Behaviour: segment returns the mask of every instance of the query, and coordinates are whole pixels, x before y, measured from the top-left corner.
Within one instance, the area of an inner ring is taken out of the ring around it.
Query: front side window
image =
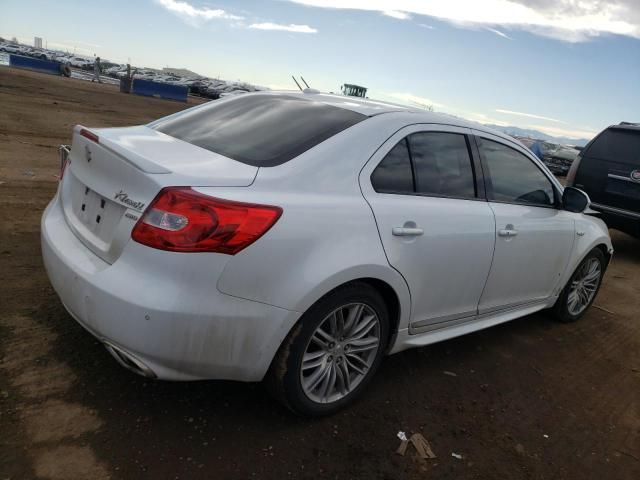
[[[409,135],[409,142],[416,175],[416,187],[417,193],[428,195],[451,197],[472,198],[476,195],[473,170],[465,136],[461,134],[442,132],[421,132]]]
[[[479,149],[486,168],[485,174],[488,179],[488,194],[490,199],[499,202],[530,204],[544,206],[553,206],[555,202],[554,189],[552,183],[536,165],[525,155],[507,146],[497,142],[478,137]]]

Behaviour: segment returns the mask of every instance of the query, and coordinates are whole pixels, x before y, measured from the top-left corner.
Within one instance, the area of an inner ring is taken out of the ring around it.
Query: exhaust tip
[[[145,364],[133,355],[119,347],[116,346],[106,341],[103,341],[105,347],[121,366],[135,373],[144,377],[154,379],[158,376]]]

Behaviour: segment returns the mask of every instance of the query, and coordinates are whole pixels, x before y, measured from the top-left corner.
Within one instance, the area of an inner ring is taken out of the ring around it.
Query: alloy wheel
[[[580,266],[571,282],[569,293],[567,299],[567,308],[569,313],[574,316],[581,314],[590,304],[596,293],[600,283],[602,272],[602,268],[600,262],[597,258],[590,258]]]
[[[368,374],[376,358],[381,342],[381,327],[379,317],[371,307],[363,303],[350,303],[334,310],[323,319],[312,335],[304,352],[300,369],[300,378],[303,392],[310,400],[320,403],[331,403],[342,399],[355,389]]]

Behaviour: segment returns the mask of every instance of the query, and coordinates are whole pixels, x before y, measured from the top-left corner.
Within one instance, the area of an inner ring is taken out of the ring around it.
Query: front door
[[[545,300],[554,293],[570,259],[575,236],[575,225],[573,214],[557,208],[559,195],[552,182],[537,164],[515,145],[508,145],[500,138],[486,135],[476,137],[482,161],[489,204],[495,215],[496,226],[495,251],[490,274],[479,304],[479,314],[506,308],[514,308],[533,302]]]
[[[472,160],[467,129],[439,126],[437,131],[426,130],[427,126],[412,126],[397,133],[380,149],[363,170],[359,179],[365,196],[373,211],[386,255],[390,264],[403,275],[410,289],[412,306],[410,327],[412,332],[424,331],[470,320],[476,315],[478,303],[490,269],[495,239],[495,226],[493,212],[478,190],[475,179],[476,166]]]

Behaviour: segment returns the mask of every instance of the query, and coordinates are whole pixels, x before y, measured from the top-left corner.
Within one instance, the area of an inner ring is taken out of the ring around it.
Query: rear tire
[[[604,254],[599,248],[595,248],[582,260],[567,283],[553,308],[553,315],[556,320],[564,323],[568,323],[576,321],[582,317],[593,303],[601,285],[606,265]]]
[[[368,385],[378,369],[387,346],[389,327],[389,316],[387,307],[381,295],[371,286],[363,282],[353,282],[337,289],[323,297],[306,312],[284,341],[274,359],[266,378],[267,386],[275,398],[297,414],[308,416],[330,415],[352,403]]]

